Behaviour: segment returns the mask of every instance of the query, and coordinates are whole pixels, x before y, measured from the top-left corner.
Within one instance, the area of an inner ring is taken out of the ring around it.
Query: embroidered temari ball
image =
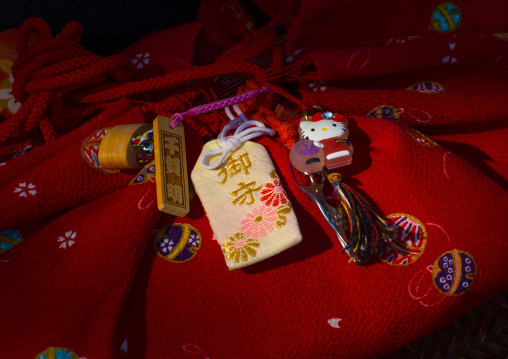
[[[191,176],[196,191],[202,202],[214,233],[224,255],[227,266],[232,270],[250,265],[277,254],[299,243],[302,238],[294,212],[268,153],[263,146],[253,142],[247,141],[230,153],[224,162],[215,170],[205,169],[198,160]],[[212,140],[204,146],[201,156],[207,151],[218,149],[219,140]],[[206,164],[215,163],[221,154],[206,157]]]

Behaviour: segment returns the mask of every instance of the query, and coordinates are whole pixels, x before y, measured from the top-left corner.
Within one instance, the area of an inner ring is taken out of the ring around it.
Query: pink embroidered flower
[[[275,179],[273,183],[269,183],[265,184],[265,188],[261,192],[261,200],[268,206],[272,206],[277,207],[281,205],[284,205],[288,203],[288,199],[286,194],[279,180]]]
[[[274,224],[277,219],[277,214],[275,210],[270,207],[263,206],[253,209],[253,211],[247,214],[245,218],[241,220],[241,225],[240,230],[244,231],[246,236],[256,238],[263,237],[267,236],[268,232],[274,230]]]

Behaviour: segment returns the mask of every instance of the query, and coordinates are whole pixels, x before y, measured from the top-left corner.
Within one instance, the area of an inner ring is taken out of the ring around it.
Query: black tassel
[[[405,245],[392,236],[393,230],[384,219],[377,215],[367,201],[357,192],[343,182],[339,173],[329,172],[326,168],[321,172],[309,174],[311,184],[305,187],[298,183],[291,165],[289,165],[293,178],[300,189],[316,203],[335,232],[343,247],[343,251],[349,255],[351,261],[361,264],[368,260],[371,255],[378,253],[381,243],[391,246],[396,251],[403,255],[411,254],[409,250],[404,249]],[[337,206],[332,206],[323,193],[323,186],[327,179],[334,189],[334,198],[341,203]]]
[[[349,225],[345,228],[348,234],[349,240],[347,245],[343,250],[350,250],[357,256],[361,258],[377,253],[381,241],[391,241],[392,228],[386,224],[384,219],[377,215],[367,201],[358,193],[342,181],[340,174],[336,173],[329,173],[327,177],[329,182],[331,183],[338,198],[347,216]]]

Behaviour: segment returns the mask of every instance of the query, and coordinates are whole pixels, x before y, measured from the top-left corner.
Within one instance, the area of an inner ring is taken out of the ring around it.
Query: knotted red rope
[[[66,94],[76,88],[104,82],[108,73],[116,81],[125,81],[127,77],[121,66],[127,64],[127,60],[121,55],[115,55],[108,58],[103,58],[92,53],[79,44],[82,28],[78,22],[73,21],[68,23],[63,29],[58,38],[53,37],[47,24],[39,18],[33,18],[24,22],[19,29],[17,47],[18,57],[12,69],[14,79],[12,92],[16,99],[22,103],[21,109],[6,121],[0,125],[0,144],[11,138],[23,138],[39,127],[46,142],[56,138],[57,132],[61,132],[76,126],[78,121],[97,110],[95,106],[79,107],[66,101]],[[28,39],[32,31],[37,31],[41,39],[34,44],[28,47]]]
[[[12,69],[14,80],[12,92],[17,101],[23,102],[20,110],[6,121],[0,124],[0,145],[9,139],[18,139],[28,136],[39,127],[46,142],[54,140],[59,134],[76,127],[85,118],[104,108],[108,103],[122,98],[153,91],[174,89],[174,94],[161,101],[153,102],[131,98],[131,100],[140,105],[143,111],[152,111],[168,116],[175,112],[184,111],[195,98],[207,88],[215,96],[211,88],[211,82],[219,75],[238,75],[261,81],[277,92],[287,97],[285,93],[270,85],[266,81],[286,76],[295,69],[293,64],[290,69],[284,65],[282,52],[275,44],[275,31],[265,29],[253,33],[226,52],[212,64],[204,66],[195,66],[168,74],[140,81],[128,81],[127,66],[129,61],[121,54],[105,58],[95,55],[79,44],[82,32],[81,24],[74,21],[68,23],[57,37],[53,37],[47,24],[41,19],[33,18],[24,22],[19,31],[17,48],[19,56]],[[186,119],[203,136],[211,136],[221,126],[213,122],[226,120],[219,116],[207,115]],[[270,51],[273,59],[271,70],[267,70],[248,61]],[[41,39],[28,47],[28,38],[32,31],[38,32]],[[181,85],[196,81],[198,83],[181,93]]]

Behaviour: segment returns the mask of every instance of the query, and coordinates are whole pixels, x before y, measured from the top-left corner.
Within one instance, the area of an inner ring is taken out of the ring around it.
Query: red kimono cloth
[[[302,0],[300,5],[283,1],[258,1],[259,8],[272,17],[283,11],[273,22],[288,23],[285,46],[287,64],[299,60],[303,65],[294,77],[302,102],[347,115],[354,152],[352,164],[341,171],[344,181],[368,199],[393,228],[396,238],[411,250],[406,256],[385,245],[365,267],[350,263],[334,233],[313,201],[300,191],[288,167],[289,150],[277,137],[258,140],[269,152],[298,219],[304,241],[285,252],[244,269],[229,272],[198,197],[192,200],[190,213],[182,219],[157,211],[153,166],[133,171],[104,170],[96,160],[101,138],[115,125],[153,121],[153,116],[139,96],[113,101],[104,97],[103,110],[87,122],[74,122],[66,128],[62,119],[45,118],[38,124],[23,123],[25,134],[1,145],[0,185],[0,357],[40,359],[97,358],[180,358],[184,359],[289,358],[371,358],[381,356],[441,328],[489,298],[508,288],[508,255],[506,249],[508,229],[507,156],[508,4],[504,1],[489,2],[394,1],[381,3],[364,1]],[[198,70],[224,53],[227,48],[256,28],[250,16],[233,2],[205,1],[195,23],[154,33],[123,51],[137,81],[186,69]],[[2,51],[1,132],[16,111],[29,111],[29,100],[20,107],[12,93],[10,73],[15,54]],[[202,135],[217,135],[222,124],[186,119],[188,162],[192,169],[203,144],[191,126]],[[57,67],[50,67],[15,81],[27,81],[24,94],[46,96],[35,84],[43,77],[45,86],[57,78]],[[159,233],[165,228],[173,229],[175,244]],[[74,35],[64,32],[62,41],[76,41]]]

